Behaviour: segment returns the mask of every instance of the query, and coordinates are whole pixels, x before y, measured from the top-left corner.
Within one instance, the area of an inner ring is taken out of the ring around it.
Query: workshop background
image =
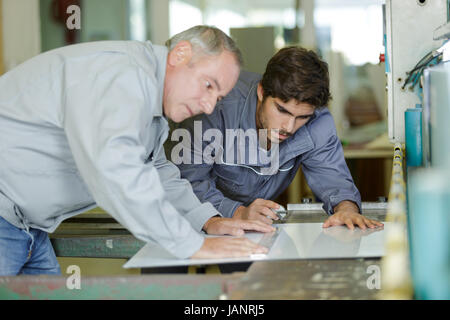
[[[287,45],[297,44],[316,51],[328,62],[330,70],[332,99],[329,106],[334,118],[338,134],[345,148],[347,162],[364,201],[377,201],[379,197],[387,197],[390,180],[392,147],[387,138],[387,114],[385,69],[383,58],[383,13],[381,0],[343,1],[322,0],[308,1],[282,0],[278,1],[266,0],[229,1],[223,0],[57,0],[3,0],[3,67],[6,71],[36,54],[69,44],[82,42],[104,40],[149,40],[156,44],[163,44],[170,36],[197,24],[215,25],[234,38],[243,52],[245,64],[244,68],[250,71],[263,73],[267,62],[276,51]],[[303,198],[315,200],[300,171],[292,186],[277,200],[282,204],[300,202]],[[81,8],[81,22],[80,29],[69,30],[65,24],[69,15],[65,10],[71,3]]]
[[[316,51],[329,63],[332,100],[329,104],[350,170],[362,197],[362,215],[385,222],[383,253],[366,258],[301,259],[254,262],[247,272],[225,273],[216,265],[191,266],[179,274],[160,274],[147,268],[123,269],[123,265],[143,247],[144,243],[133,236],[100,207],[64,221],[50,237],[61,267],[62,277],[0,277],[0,298],[19,299],[287,299],[450,299],[450,125],[450,0],[128,0],[0,0],[0,75],[39,53],[70,44],[101,40],[148,40],[161,45],[171,36],[194,25],[203,24],[215,25],[233,37],[243,52],[245,62],[244,69],[262,73],[269,58],[279,49],[288,45],[299,45]],[[299,171],[294,181],[276,201],[287,207],[286,217],[279,221],[287,227],[295,223],[322,223],[327,217]],[[70,281],[74,265],[83,272],[83,290],[74,290]],[[343,229],[333,229],[330,234],[335,245],[350,244],[347,231],[342,239],[332,233]]]
[[[242,51],[246,70],[263,73],[267,62],[276,51],[287,45],[299,45],[316,51],[329,63],[332,99],[329,106],[334,118],[339,137],[344,147],[346,160],[356,185],[360,191],[363,201],[385,201],[388,196],[392,167],[393,148],[387,137],[387,110],[383,31],[383,13],[381,0],[310,0],[306,1],[292,0],[182,0],[0,0],[1,19],[0,28],[0,73],[5,72],[39,53],[70,44],[83,42],[103,40],[149,40],[156,44],[164,44],[165,40],[177,33],[192,26],[200,24],[215,25],[234,38]],[[88,259],[59,257],[62,269],[76,262],[88,275],[136,273],[136,269],[122,270],[123,259],[107,259],[102,263]],[[91,212],[89,223],[84,224],[82,219],[61,225],[54,235],[69,233],[68,229],[89,229],[92,233],[111,228],[120,233],[120,227],[112,220],[97,220],[103,212],[99,209]],[[314,197],[300,170],[293,183],[276,201],[285,206],[289,203],[314,202]],[[65,11],[71,4],[80,7],[79,28],[69,30],[67,23],[70,14]]]

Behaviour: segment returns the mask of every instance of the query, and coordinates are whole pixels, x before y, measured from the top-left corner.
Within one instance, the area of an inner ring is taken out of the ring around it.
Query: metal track
[[[323,203],[308,203],[304,204],[292,203],[287,205],[287,210],[290,211],[319,210],[323,210],[322,205],[323,207]],[[383,210],[387,209],[387,203],[385,202],[362,202],[362,210]]]

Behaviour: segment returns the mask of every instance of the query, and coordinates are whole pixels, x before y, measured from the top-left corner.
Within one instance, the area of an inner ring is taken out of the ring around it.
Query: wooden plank
[[[78,257],[101,258],[130,258],[135,254],[143,247],[145,243],[137,239],[131,235],[127,235],[123,236],[106,236],[76,237],[78,236],[54,237],[51,240],[55,253],[59,257]]]
[[[137,239],[111,216],[101,208],[98,207],[91,210],[66,220],[60,225],[50,237],[53,246],[58,257],[75,257],[98,258],[129,258],[133,255],[143,246],[143,242]]]
[[[362,148],[360,149],[344,148],[344,156],[346,159],[350,159],[379,158],[389,158],[389,159],[393,157],[393,149],[391,146],[390,148],[384,149],[370,149]]]
[[[126,229],[111,216],[101,208],[98,207],[68,219],[61,223],[60,225],[50,237],[57,238],[64,236],[72,236],[72,235],[81,237],[95,235],[101,236],[118,235],[128,235],[131,233]]]
[[[105,229],[124,229],[124,227],[118,223],[110,222],[111,221],[97,222],[93,222],[88,221],[84,222],[67,222],[59,226],[58,231],[61,231],[67,229],[75,230],[86,229],[92,229],[96,230]]]

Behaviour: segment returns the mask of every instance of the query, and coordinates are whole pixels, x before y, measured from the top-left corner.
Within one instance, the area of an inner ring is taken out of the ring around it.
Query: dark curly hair
[[[321,60],[315,52],[300,47],[293,46],[280,49],[270,60],[267,66],[261,82],[264,93],[264,100],[269,96],[281,99],[284,103],[294,99],[297,101],[310,104],[315,107],[319,107],[326,106],[331,98],[329,87],[329,76],[327,63]]]

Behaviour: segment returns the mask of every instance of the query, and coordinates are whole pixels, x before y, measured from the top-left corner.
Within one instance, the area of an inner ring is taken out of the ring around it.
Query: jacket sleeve
[[[341,143],[337,136],[331,115],[327,112],[320,120],[320,124],[311,128],[311,136],[314,140],[315,144],[315,148],[303,156],[302,163],[303,172],[308,183],[314,194],[320,198],[324,203],[324,210],[330,215],[334,213],[333,208],[342,201],[347,200],[354,202],[358,207],[361,213],[361,200],[359,192],[354,184],[352,177],[346,164]]]
[[[190,181],[193,189],[200,201],[204,203],[207,202],[211,204],[225,217],[231,218],[237,208],[243,204],[242,202],[236,201],[224,196],[222,192],[217,188],[214,179],[211,174],[212,170],[212,165],[179,165],[182,177]]]
[[[138,68],[127,64],[127,57],[109,57],[110,67],[100,71],[90,70],[92,76],[82,81],[68,84],[66,88],[65,106],[63,123],[65,132],[80,175],[98,205],[104,209],[138,238],[146,242],[155,241],[178,258],[188,258],[202,246],[204,239],[168,200],[171,187],[178,183],[174,177],[166,186],[162,180],[171,175],[164,168],[164,161],[147,161],[149,154],[144,140],[145,134],[152,122],[158,88],[155,78],[143,72]]]
[[[168,145],[167,150],[168,157],[178,166],[182,178],[186,179],[191,183],[194,193],[202,203],[210,203],[219,212],[225,217],[232,217],[236,209],[243,204],[239,201],[235,201],[225,196],[216,186],[213,170],[214,165],[214,161],[207,161],[203,153],[210,143],[210,141],[204,141],[202,138],[204,132],[210,129],[214,129],[223,133],[220,128],[221,118],[216,106],[216,111],[212,114],[208,116],[204,115],[189,119],[177,126],[173,126],[173,130],[187,130],[183,139],[177,143],[172,142]],[[191,153],[189,158],[181,158],[178,152],[181,149]]]

